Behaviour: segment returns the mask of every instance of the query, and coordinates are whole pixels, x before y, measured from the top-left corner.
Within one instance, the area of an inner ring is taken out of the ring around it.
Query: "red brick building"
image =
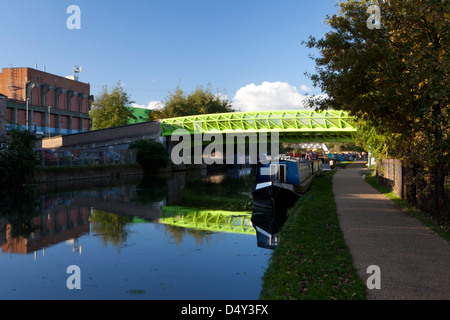
[[[71,79],[30,68],[3,68],[0,74],[0,94],[7,96],[6,120],[7,126],[16,125],[46,135],[63,135],[89,131],[90,126],[89,111],[90,101],[94,100],[90,93],[90,85]]]
[[[2,136],[6,134],[6,117],[7,101],[7,97],[4,95],[0,94],[0,136]]]
[[[0,230],[4,230],[3,234],[0,232],[0,245],[1,253],[5,253],[28,254],[68,240],[72,240],[77,239],[90,232],[90,227],[89,218],[91,214],[91,210],[87,207],[58,206],[50,210],[47,210],[42,214],[33,218],[32,223],[34,228],[33,235],[28,238],[21,236],[16,238],[12,234],[12,227],[10,224],[4,225],[0,224]]]

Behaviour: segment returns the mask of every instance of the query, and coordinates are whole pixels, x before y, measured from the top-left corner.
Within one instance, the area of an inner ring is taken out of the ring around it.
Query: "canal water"
[[[2,200],[0,204],[0,299],[139,299],[184,300],[249,300],[258,299],[262,282],[261,278],[268,264],[272,252],[256,237],[255,216],[261,218],[261,213],[253,212],[251,190],[254,180],[254,172],[248,168],[231,168],[227,172],[209,173],[202,171],[185,172],[143,179],[134,178],[103,182],[91,182],[78,186],[57,186],[38,195],[31,191]]]

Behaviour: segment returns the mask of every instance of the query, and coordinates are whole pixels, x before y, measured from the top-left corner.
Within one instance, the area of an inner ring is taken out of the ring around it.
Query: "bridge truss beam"
[[[238,212],[202,209],[194,208],[171,206],[163,206],[160,223],[191,229],[215,232],[243,234],[255,235],[256,231],[253,227],[251,222],[252,212]]]
[[[291,110],[287,111],[245,112],[228,113],[190,116],[167,119],[161,120],[161,128],[163,136],[172,136],[177,129],[184,129],[185,132],[190,134],[199,133],[205,134],[230,133],[241,133],[278,132],[280,137],[280,142],[348,142],[353,140],[356,129],[352,123],[352,119],[346,112],[340,111],[327,111],[319,112],[307,110]]]

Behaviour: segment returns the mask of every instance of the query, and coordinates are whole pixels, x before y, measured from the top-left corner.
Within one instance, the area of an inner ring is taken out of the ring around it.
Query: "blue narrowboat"
[[[321,167],[322,162],[320,160],[310,161],[303,161],[299,159],[287,157],[280,157],[265,164],[258,163],[258,166],[255,185],[252,190],[253,201],[256,207],[273,209],[275,207],[291,207],[300,198],[301,194],[306,192],[313,179],[314,175],[322,170]]]

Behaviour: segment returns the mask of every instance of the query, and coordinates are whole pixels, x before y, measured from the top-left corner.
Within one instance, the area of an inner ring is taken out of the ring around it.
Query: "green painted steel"
[[[242,112],[201,115],[165,119],[161,120],[162,136],[172,136],[177,129],[185,129],[184,132],[189,134],[200,133],[204,134],[231,133],[247,133],[272,132],[277,131],[280,136],[280,141],[291,142],[303,141],[316,142],[345,142],[352,141],[356,131],[352,119],[347,112],[339,111],[325,111],[319,112],[307,110],[290,110],[286,111]]]
[[[245,234],[256,235],[256,232],[251,223],[252,212],[238,212],[218,210],[213,210],[175,206],[163,206],[160,221],[160,223],[191,229],[215,232]]]

